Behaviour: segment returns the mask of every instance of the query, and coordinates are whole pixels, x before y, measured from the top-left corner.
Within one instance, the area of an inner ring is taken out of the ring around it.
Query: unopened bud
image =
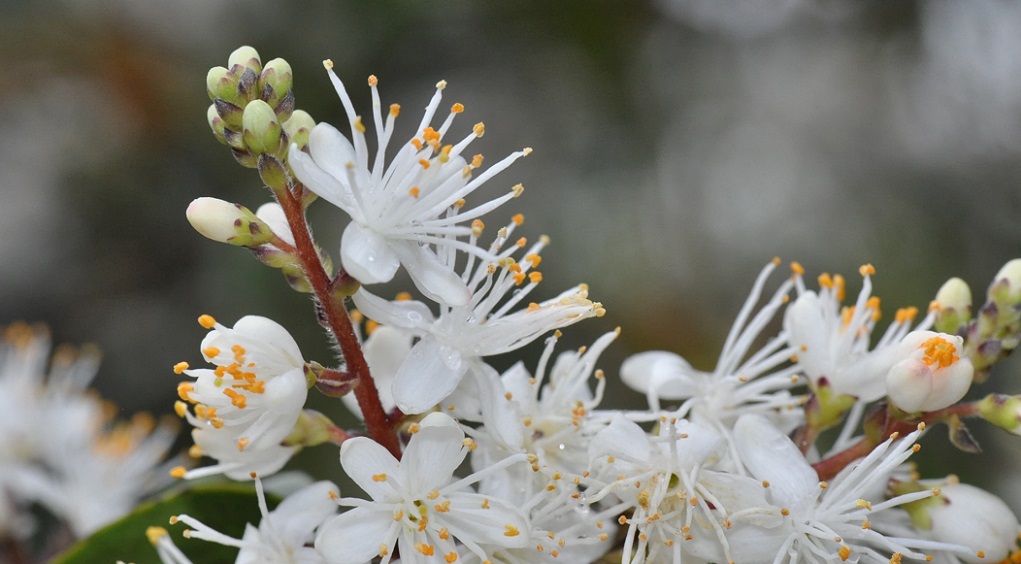
[[[296,446],[307,447],[319,445],[329,442],[332,436],[330,430],[336,426],[327,416],[315,410],[305,409],[301,413],[290,434],[281,443],[286,446]]]
[[[292,144],[297,144],[299,149],[303,149],[308,146],[310,132],[315,126],[315,122],[311,116],[306,112],[302,110],[295,110],[287,121],[283,122],[282,126],[288,137],[288,142]]]
[[[249,151],[242,149],[237,149],[232,147],[231,150],[236,161],[243,166],[247,168],[257,168],[258,164],[258,157]]]
[[[262,71],[257,82],[260,98],[276,110],[281,103],[291,91],[293,83],[292,69],[285,59],[277,58],[268,62]],[[293,108],[293,103],[290,109],[284,108],[287,112],[286,116],[281,115],[281,111],[277,111],[280,120],[285,121],[290,116],[290,112]]]
[[[213,104],[217,113],[224,121],[227,127],[235,130],[240,131],[243,123],[243,111],[242,107],[223,99],[217,98]]]
[[[233,51],[228,58],[228,69],[235,72],[235,66],[238,65],[243,68],[252,70],[256,74],[261,73],[262,69],[261,59],[257,51],[253,48],[249,46],[242,46]]]
[[[226,124],[217,112],[215,103],[208,108],[207,115],[207,120],[212,131],[217,140],[224,144],[228,144],[226,138]]]
[[[938,308],[936,312],[935,328],[941,332],[953,334],[959,334],[970,320],[971,316],[972,296],[968,284],[961,279],[954,277],[945,282],[936,294],[935,301]]]
[[[266,185],[275,191],[285,190],[288,188],[290,181],[287,171],[283,164],[275,157],[268,154],[263,154],[258,156],[258,165],[257,167],[260,177]]]
[[[273,110],[267,103],[260,100],[254,100],[245,107],[243,117],[243,136],[248,151],[255,155],[269,154],[274,155],[278,154],[285,145],[282,134],[283,130]]]
[[[239,76],[232,73],[227,69],[223,67],[213,67],[208,71],[206,80],[207,86],[207,93],[211,100],[221,99],[233,101],[237,94],[237,87]]]
[[[1021,435],[1021,396],[1012,396],[1001,394],[991,394],[977,403],[978,413],[981,418],[1015,435]]]
[[[256,247],[271,242],[275,236],[270,227],[244,206],[209,197],[195,199],[188,207],[186,214],[191,225],[202,235],[212,240],[242,247]]]
[[[989,290],[990,298],[998,302],[1002,301],[1017,304],[1021,299],[1021,259],[1013,259],[1005,264],[998,272],[995,276]]]
[[[963,339],[958,336],[928,331],[915,331],[908,334],[897,346],[897,355],[902,359],[891,367],[886,376],[886,387],[888,398],[893,405],[908,413],[929,412],[951,406],[965,396],[971,385],[974,371],[971,361],[967,357],[962,358],[963,350]]]

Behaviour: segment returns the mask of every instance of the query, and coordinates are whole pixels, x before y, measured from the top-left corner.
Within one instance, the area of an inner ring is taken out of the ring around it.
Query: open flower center
[[[923,342],[920,347],[924,352],[923,361],[926,365],[931,366],[938,363],[937,368],[945,368],[957,362],[960,358],[956,353],[956,348],[951,342],[940,336],[935,336]]]

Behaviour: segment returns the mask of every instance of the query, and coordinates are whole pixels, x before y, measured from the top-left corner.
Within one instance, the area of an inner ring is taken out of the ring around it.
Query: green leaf
[[[241,538],[247,523],[258,524],[261,520],[257,497],[251,484],[223,483],[196,486],[184,491],[171,494],[157,501],[144,504],[127,516],[84,539],[53,560],[53,564],[79,564],[112,563],[119,560],[136,564],[160,564],[156,551],[146,537],[146,529],[151,526],[159,526],[168,530],[177,546],[195,563],[234,562],[239,549],[197,539],[185,539],[182,534],[188,527],[183,523],[169,525],[170,516],[188,514],[214,529],[234,538]],[[271,510],[279,500],[268,496]]]

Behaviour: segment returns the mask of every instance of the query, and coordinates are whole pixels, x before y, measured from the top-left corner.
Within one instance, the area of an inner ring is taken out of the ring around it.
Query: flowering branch
[[[341,350],[349,371],[357,382],[354,392],[365,421],[369,435],[396,457],[400,458],[400,449],[397,435],[380,402],[378,391],[372,378],[350,319],[343,304],[331,290],[331,282],[319,258],[300,203],[289,188],[275,189],[274,193],[283,210],[294,238],[297,255],[335,341]]]

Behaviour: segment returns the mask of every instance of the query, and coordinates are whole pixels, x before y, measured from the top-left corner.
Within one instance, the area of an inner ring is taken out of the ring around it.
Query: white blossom
[[[375,76],[369,79],[373,100],[373,120],[377,135],[377,149],[371,163],[362,119],[356,112],[343,84],[332,70],[332,62],[326,61],[325,66],[345,109],[350,124],[352,140],[348,139],[330,124],[320,123],[310,133],[308,155],[292,145],[289,156],[289,163],[300,181],[321,197],[345,211],[352,218],[341,239],[341,259],[344,269],[356,279],[367,284],[386,282],[393,278],[400,265],[404,266],[416,286],[431,299],[454,306],[462,306],[471,299],[470,289],[440,259],[451,249],[471,252],[482,258],[493,259],[489,254],[457,239],[471,235],[472,228],[466,224],[522,193],[519,185],[503,196],[465,210],[465,199],[491,178],[532,150],[526,149],[513,153],[472,179],[473,173],[483,164],[481,154],[467,161],[462,153],[474,139],[483,135],[485,128],[481,123],[474,126],[472,133],[459,142],[448,144],[445,138],[455,116],[463,111],[463,104],[454,104],[447,118],[436,129],[431,125],[439,106],[446,82],[440,81],[413,139],[398,148],[392,161],[387,165],[385,156],[400,107],[391,104],[384,124]]]

